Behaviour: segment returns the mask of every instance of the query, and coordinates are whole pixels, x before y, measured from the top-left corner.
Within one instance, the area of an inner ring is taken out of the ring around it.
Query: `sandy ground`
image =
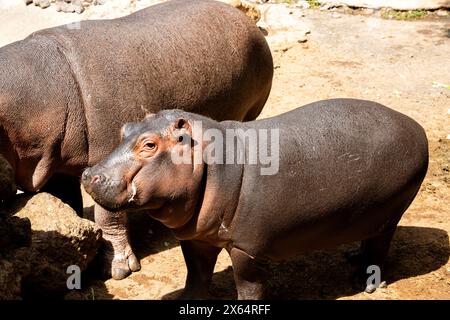
[[[260,118],[276,115],[313,101],[329,98],[348,97],[374,100],[410,116],[423,125],[429,138],[430,162],[428,174],[416,199],[401,220],[392,244],[385,276],[388,286],[370,295],[352,287],[349,280],[352,269],[343,256],[344,251],[357,245],[353,244],[330,251],[313,252],[286,263],[278,263],[271,266],[273,275],[269,298],[280,299],[450,299],[450,247],[449,242],[450,220],[450,140],[446,138],[450,133],[450,90],[444,86],[450,84],[450,18],[431,19],[419,21],[390,21],[373,16],[347,15],[325,11],[292,9],[291,19],[297,20],[302,29],[310,28],[307,42],[298,43],[289,28],[280,28],[268,36],[275,62],[275,73],[273,89]],[[139,213],[131,217],[132,241],[136,253],[141,260],[142,270],[121,281],[110,280],[104,281],[89,279],[82,291],[69,293],[67,299],[173,299],[183,287],[186,271],[180,247],[168,229]],[[72,14],[63,14],[30,7],[25,9],[12,6],[0,12],[0,45],[22,38],[34,30],[80,19]],[[236,298],[236,293],[229,259],[223,251],[216,266],[211,291],[211,298],[222,299]],[[101,15],[87,12],[85,18]],[[20,15],[22,23],[16,23]]]

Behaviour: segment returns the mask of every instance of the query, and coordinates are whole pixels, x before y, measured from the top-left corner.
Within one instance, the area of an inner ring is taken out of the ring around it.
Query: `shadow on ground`
[[[356,247],[356,244],[341,247],[334,251],[319,251],[304,255],[293,261],[282,263],[275,263],[271,265],[272,277],[267,297],[269,299],[335,299],[345,296],[349,296],[359,293],[360,289],[352,287],[351,277],[354,270],[344,257],[344,253],[348,250]],[[385,279],[389,285],[399,280],[426,274],[438,269],[447,263],[450,255],[449,237],[446,231],[435,228],[404,226],[399,226],[395,234],[385,270]],[[223,271],[214,274],[211,289],[211,298],[220,299],[236,299],[236,293],[231,266]],[[181,291],[177,290],[166,295],[162,299],[174,299]]]
[[[167,250],[179,245],[179,243],[174,237],[169,229],[159,222],[153,219],[144,212],[129,213],[129,223],[130,239],[133,250],[140,261],[147,257],[162,251]],[[82,288],[90,288],[87,290],[75,291],[66,296],[66,299],[97,300],[108,300],[113,298],[104,283],[105,280],[100,273],[101,267],[100,265],[101,261],[99,254],[90,265],[83,278],[84,282]],[[94,206],[84,208],[84,218],[94,221]]]
[[[150,217],[146,212],[135,212],[130,214],[129,215],[129,225],[130,239],[133,250],[139,259],[141,259],[153,254],[172,248],[180,243],[176,240],[169,229],[159,222]],[[94,221],[94,206],[84,208],[84,218]]]

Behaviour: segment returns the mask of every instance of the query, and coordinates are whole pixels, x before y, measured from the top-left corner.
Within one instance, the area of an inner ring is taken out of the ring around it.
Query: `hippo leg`
[[[267,282],[267,265],[258,260],[237,248],[232,248],[229,253],[231,258],[233,269],[234,277],[238,294],[238,300],[258,300],[264,298]]]
[[[385,262],[396,227],[396,226],[389,228],[382,233],[372,238],[362,241],[359,253],[351,256],[351,260],[359,264],[356,274],[356,281],[365,288],[365,292],[372,293],[378,288],[372,284],[367,284],[367,280],[370,275],[367,272],[369,266],[374,265],[379,267],[381,271],[381,276],[383,279],[384,262]]]
[[[77,177],[65,175],[53,175],[43,188],[40,189],[41,192],[47,192],[58,198],[75,210],[81,218],[83,214],[83,206],[82,197],[79,178]]]
[[[133,252],[129,241],[127,212],[111,212],[104,209],[96,204],[94,211],[96,224],[102,229],[102,236],[104,241],[103,252],[103,272],[105,276],[110,276],[117,280],[124,279],[133,272],[140,270],[141,266],[137,258]]]
[[[185,287],[182,294],[177,299],[194,299],[205,298],[208,296],[208,292],[217,258],[222,248],[215,247],[199,241],[180,241],[182,250],[188,271]]]

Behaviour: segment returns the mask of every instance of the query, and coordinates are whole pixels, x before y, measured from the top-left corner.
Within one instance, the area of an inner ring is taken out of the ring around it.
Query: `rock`
[[[429,182],[424,185],[426,191],[430,193],[435,193],[437,189],[437,187],[435,183],[434,183]]]
[[[39,7],[43,9],[44,9],[50,6],[50,1],[46,0],[41,0],[39,3]]]
[[[29,5],[29,4],[33,3],[33,0],[24,0],[25,5]]]
[[[29,220],[11,216],[3,212],[0,215],[0,300],[21,299],[21,291],[23,279],[29,274],[30,270],[29,248],[31,243],[31,226]]]
[[[29,219],[25,218],[25,219],[14,216],[10,216],[10,214],[6,214],[2,212],[0,215],[0,255],[6,257],[12,252],[17,249],[24,247],[28,247],[31,243],[31,225]]]
[[[79,14],[83,13],[85,9],[81,2],[78,2],[78,4],[74,4],[75,8],[75,12]]]
[[[101,4],[105,1],[93,0],[25,0],[26,5],[27,4],[33,3],[37,6],[44,8],[48,8],[51,4],[55,4],[56,12],[62,12],[71,13],[75,12],[80,14],[84,12],[85,8],[91,5],[96,4]]]
[[[38,6],[42,8],[47,8],[45,7],[47,4],[47,2],[49,6],[50,4],[48,0],[33,0],[33,4],[36,6]]]
[[[375,9],[369,8],[364,8],[362,12],[364,13],[362,14],[370,15],[375,13]]]
[[[29,274],[30,270],[29,248],[21,248],[11,253],[9,258],[4,258],[0,257],[0,300],[18,300],[22,298],[22,284],[25,277]]]
[[[256,23],[257,22],[261,19],[261,13],[259,9],[253,4],[249,3],[245,1],[237,0],[219,0],[221,1],[229,4],[238,9],[242,11],[248,16]]]
[[[18,196],[16,201],[9,208],[10,213],[16,213],[16,217],[27,218],[31,221],[32,237],[30,252],[30,272],[25,280],[24,288],[30,296],[38,295],[40,296],[61,294],[67,292],[66,282],[68,277],[67,268],[72,265],[78,266],[83,272],[96,255],[100,245],[101,231],[90,221],[78,217],[75,211],[58,199],[46,193],[40,193],[34,196],[26,195]]]
[[[370,294],[375,292],[377,288],[375,285],[371,284],[370,284],[365,288],[365,292]]]
[[[290,8],[286,5],[281,4],[277,5],[267,5],[261,6],[262,16],[261,20],[259,21],[258,26],[265,29],[269,32],[269,37],[278,33],[287,34],[294,33],[298,34],[303,33],[304,36],[311,31],[309,27],[302,18],[303,13],[301,9],[295,8]]]
[[[242,11],[256,23],[261,19],[261,13],[259,9],[254,5],[253,4],[242,1],[240,1],[240,5],[237,6],[238,9]]]
[[[319,10],[322,11],[326,11],[331,9],[335,7],[334,5],[329,3],[326,3],[322,5]]]
[[[75,12],[75,6],[74,6],[70,3],[63,2],[61,1],[56,3],[56,11],[60,12],[71,13]]]
[[[9,162],[0,155],[0,204],[6,203],[9,200],[16,194],[17,190],[15,182],[14,171]]]
[[[80,0],[72,0],[72,2],[71,2],[73,5],[77,7],[81,7],[82,5],[82,1]]]
[[[68,277],[67,266],[75,265],[84,271],[95,256],[100,245],[101,231],[91,222],[78,217],[73,210],[58,199],[46,193],[40,193],[34,196],[22,194],[15,197],[8,206],[0,209],[0,299],[19,299],[25,295],[31,297],[55,296],[68,292],[66,282]]]
[[[78,7],[76,7],[75,10],[76,13],[80,14],[84,12],[85,10],[86,9],[82,6]]]
[[[448,10],[440,9],[435,12],[437,16],[445,17],[449,16],[449,12]]]
[[[304,43],[308,40],[306,35],[310,33],[310,27],[302,18],[302,11],[297,8],[291,8],[282,4],[277,5],[267,5],[261,6],[262,15],[262,19],[258,22],[258,26],[266,31],[268,35],[266,39],[273,48],[289,48],[298,43]]]
[[[309,3],[307,1],[303,0],[299,1],[295,3],[295,7],[303,9],[309,9],[311,7]]]

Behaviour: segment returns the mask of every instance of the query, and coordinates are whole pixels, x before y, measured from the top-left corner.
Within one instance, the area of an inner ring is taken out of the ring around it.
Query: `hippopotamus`
[[[230,256],[239,299],[259,299],[264,297],[268,276],[266,268],[268,262],[288,259],[312,250],[327,249],[343,244],[361,241],[359,260],[365,272],[372,265],[382,267],[397,224],[417,193],[426,173],[428,164],[428,147],[426,135],[422,127],[409,117],[375,102],[350,99],[334,99],[315,102],[275,117],[247,122],[228,121],[218,122],[206,117],[179,110],[169,110],[150,115],[141,122],[126,124],[121,131],[121,144],[106,158],[95,166],[86,169],[82,176],[82,182],[95,201],[112,212],[125,209],[144,210],[170,228],[180,241],[188,271],[183,297],[198,298],[206,294],[218,253],[225,247]],[[246,157],[237,157],[239,151]]]
[[[117,134],[124,123],[142,120],[146,114],[165,109],[177,108],[201,114],[219,120],[253,120],[259,115],[270,92],[273,73],[273,64],[270,50],[262,32],[243,12],[226,4],[210,0],[175,0],[149,7],[119,19],[83,21],[78,24],[56,27],[35,32],[23,40],[0,48],[0,153],[12,167],[18,189],[27,192],[46,191],[60,198],[79,212],[83,210],[80,188],[80,177],[84,168],[94,165],[111,152],[120,142]],[[105,269],[117,279],[139,269],[139,264],[129,245],[125,213],[114,216],[98,206],[95,210],[96,223],[102,228],[105,241]]]

